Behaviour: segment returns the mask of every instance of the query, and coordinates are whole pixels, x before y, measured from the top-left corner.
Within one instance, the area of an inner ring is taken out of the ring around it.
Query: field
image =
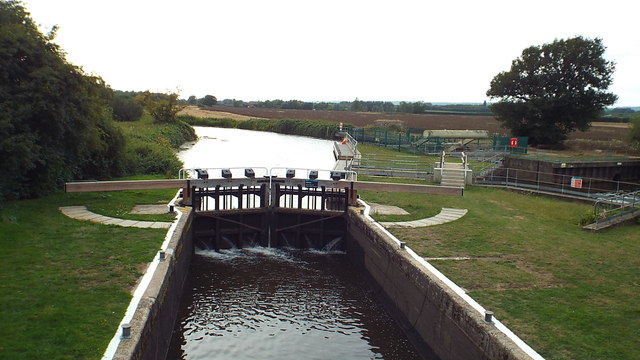
[[[195,116],[212,117],[219,117],[221,112],[227,118],[232,114],[241,115],[247,118],[292,119],[320,120],[350,124],[359,127],[372,126],[376,120],[382,119],[403,121],[405,128],[414,128],[434,130],[444,129],[453,130],[485,130],[493,134],[509,135],[509,131],[501,127],[500,123],[492,116],[470,115],[420,114],[401,114],[337,111],[299,110],[258,108],[241,108],[216,106],[216,111],[206,111],[202,110]],[[596,122],[587,132],[575,132],[571,134],[566,144],[570,150],[581,151],[611,151],[625,154],[629,153],[625,143],[626,136],[629,132],[630,124],[616,123]]]
[[[196,106],[187,106],[179,112],[178,115],[187,115],[206,118],[206,117],[215,118],[226,118],[238,121],[248,120],[253,116],[247,116],[239,114],[229,112],[221,111],[207,110],[201,109]]]

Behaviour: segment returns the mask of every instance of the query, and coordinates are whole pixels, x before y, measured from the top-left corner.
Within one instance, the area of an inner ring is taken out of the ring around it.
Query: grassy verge
[[[439,226],[411,229],[392,229],[393,233],[421,255],[427,257],[470,257],[467,261],[440,260],[431,262],[467,291],[547,359],[625,359],[640,358],[640,313],[638,271],[640,263],[637,255],[640,251],[640,225],[620,227],[596,234],[583,231],[576,223],[590,206],[559,200],[519,194],[503,190],[478,187],[467,187],[464,197],[410,194],[388,194],[363,191],[360,195],[366,201],[399,205],[413,214],[406,219],[415,218],[417,214],[429,214],[442,207],[468,208],[468,214],[460,220]],[[387,220],[391,217],[379,216],[379,220]],[[392,220],[399,221],[402,217],[394,216]]]
[[[138,279],[159,248],[167,230],[125,228],[69,219],[61,214],[57,207],[75,205],[86,205],[91,209],[102,214],[128,218],[136,218],[126,213],[136,204],[154,204],[172,199],[174,190],[154,190],[101,193],[57,194],[39,199],[8,202],[0,206],[0,324],[0,359],[99,359],[112,336],[131,298],[130,292]]]
[[[174,123],[160,124],[154,122],[150,115],[146,114],[139,120],[132,122],[121,122],[117,123],[126,138],[125,153],[125,174],[159,174],[168,177],[177,177],[178,171],[182,168],[182,164],[175,154],[177,148],[185,142],[198,139],[192,127],[181,120]]]

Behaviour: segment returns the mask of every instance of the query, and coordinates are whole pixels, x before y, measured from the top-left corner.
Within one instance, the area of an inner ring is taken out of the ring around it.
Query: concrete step
[[[460,187],[464,188],[465,186],[466,185],[462,182],[441,182],[440,186],[455,187]]]
[[[451,178],[453,179],[464,178],[464,173],[462,172],[446,172],[446,171],[442,173],[442,177],[445,178]]]
[[[464,169],[463,164],[451,163],[444,163],[444,169]]]

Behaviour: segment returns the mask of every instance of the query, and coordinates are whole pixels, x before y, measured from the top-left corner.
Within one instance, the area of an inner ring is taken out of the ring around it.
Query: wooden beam
[[[171,179],[163,179],[161,180],[137,180],[115,181],[100,181],[74,182],[66,183],[65,188],[65,192],[82,192],[105,191],[138,190],[161,189],[174,189],[185,188],[187,181],[185,180]]]
[[[66,183],[65,190],[67,192],[117,191],[126,190],[170,189],[177,189],[186,187],[187,180],[171,179],[163,179],[161,180],[137,180],[115,181],[102,181],[74,182]],[[463,188],[459,187],[454,187],[430,185],[404,184],[375,182],[353,182],[353,190],[364,190],[394,192],[418,193],[463,196]],[[340,186],[343,186],[344,181],[340,181]]]

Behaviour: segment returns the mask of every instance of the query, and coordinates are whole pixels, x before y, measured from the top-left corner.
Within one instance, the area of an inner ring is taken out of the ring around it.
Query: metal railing
[[[354,171],[325,170],[281,168],[234,168],[230,169],[220,168],[208,168],[206,169],[184,169],[179,173],[189,183],[184,191],[183,198],[187,198],[195,211],[211,211],[253,209],[271,207],[316,210],[337,210],[346,211],[348,202],[350,182],[356,175]],[[244,173],[237,171],[242,169]]]
[[[540,191],[544,191],[596,199],[607,196],[607,194],[635,191],[640,190],[640,183],[609,180],[605,179],[579,177],[555,173],[549,173],[510,168],[497,168],[481,176],[476,176],[474,182],[477,184],[500,185]]]

